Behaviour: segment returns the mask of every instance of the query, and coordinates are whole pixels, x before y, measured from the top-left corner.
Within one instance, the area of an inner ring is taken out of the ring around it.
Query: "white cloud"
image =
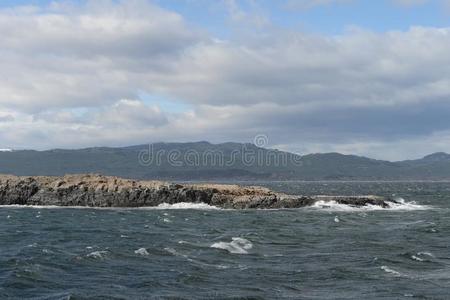
[[[173,61],[192,45],[199,42],[201,34],[188,28],[180,15],[164,10],[145,1],[123,1],[117,5],[107,1],[89,1],[87,5],[69,10],[59,8],[41,11],[18,9],[0,10],[0,62],[2,66],[0,90],[0,106],[35,111],[56,107],[70,107],[96,106],[114,101],[118,98],[134,98],[139,87],[133,80],[136,76],[138,81],[145,78],[141,75],[162,74],[170,70]]]
[[[352,2],[358,0],[287,0],[286,3],[286,8],[291,9],[299,9],[303,10],[305,9],[309,9],[320,6],[325,6],[337,4],[343,4]]]
[[[0,10],[0,148],[23,147],[29,148],[76,147],[103,145],[123,145],[153,141],[187,141],[191,140],[232,141],[251,141],[253,136],[260,133],[269,135],[272,145],[283,145],[303,152],[334,149],[350,152],[373,154],[375,149],[382,155],[394,157],[387,148],[399,149],[404,145],[403,155],[415,155],[417,151],[407,146],[450,129],[448,118],[450,111],[450,29],[415,27],[408,30],[377,33],[356,29],[337,36],[321,36],[266,26],[262,31],[237,33],[226,40],[212,36],[188,23],[179,15],[143,1],[91,1],[82,6],[57,3],[47,9],[31,7]],[[138,96],[142,94],[165,96],[190,105],[192,109],[181,113],[162,110],[157,106],[147,104]],[[422,147],[432,151],[435,144]]]
[[[96,124],[104,128],[110,128],[125,127],[134,130],[144,127],[153,127],[151,128],[159,127],[168,123],[167,118],[158,106],[148,106],[137,100],[130,100],[124,99],[119,101],[110,108],[95,114],[94,119]]]

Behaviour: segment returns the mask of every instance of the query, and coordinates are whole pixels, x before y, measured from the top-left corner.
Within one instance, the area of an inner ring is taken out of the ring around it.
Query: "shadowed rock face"
[[[159,181],[137,181],[107,176],[87,174],[89,175],[69,175],[62,177],[46,177],[42,176],[24,177],[5,175],[0,175],[0,205],[45,205],[68,206],[109,207],[145,207],[157,206],[163,203],[173,204],[182,202],[203,203],[224,208],[248,209],[253,208],[267,209],[272,208],[296,208],[310,206],[319,201],[334,201],[338,203],[356,206],[377,205],[388,208],[389,205],[384,198],[375,196],[295,196],[278,193],[262,187],[246,187],[235,185],[201,184],[194,184],[182,185]]]

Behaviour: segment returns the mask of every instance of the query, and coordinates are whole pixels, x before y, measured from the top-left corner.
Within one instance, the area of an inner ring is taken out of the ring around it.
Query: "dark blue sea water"
[[[450,299],[450,183],[330,183],[272,182],[265,185],[276,190],[296,194],[368,194],[393,195],[404,198],[406,202],[389,211],[372,208],[359,209],[337,205],[290,210],[226,210],[198,208],[193,209],[106,209],[0,207],[0,299],[343,299]]]

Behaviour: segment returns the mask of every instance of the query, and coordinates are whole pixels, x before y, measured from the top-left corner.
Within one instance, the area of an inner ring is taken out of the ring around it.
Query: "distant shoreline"
[[[189,143],[156,143],[114,148],[115,147],[99,147],[80,149],[57,149],[41,151],[29,150],[17,150],[0,152],[0,172],[8,174],[21,175],[36,175],[63,176],[70,173],[82,174],[87,173],[100,173],[106,175],[124,177],[143,180],[162,179],[172,181],[182,181],[227,182],[231,181],[252,182],[282,181],[319,182],[438,182],[450,182],[450,154],[441,152],[431,154],[414,160],[390,161],[373,159],[361,156],[336,153],[318,153],[302,155],[254,145],[247,143],[228,143],[214,144],[207,142],[193,142]]]

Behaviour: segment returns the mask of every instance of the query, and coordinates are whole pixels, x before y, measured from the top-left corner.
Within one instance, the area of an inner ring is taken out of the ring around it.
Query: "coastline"
[[[265,209],[298,208],[311,206],[318,202],[331,202],[358,207],[374,205],[389,209],[389,203],[394,200],[372,195],[356,196],[331,196],[321,195],[313,196],[291,195],[275,192],[267,188],[256,186],[243,186],[232,184],[178,184],[162,181],[141,181],[94,174],[78,174],[80,175],[52,176],[24,176],[0,175],[0,205],[48,206],[77,207],[156,207],[163,204],[192,203],[201,203],[221,208],[242,209]]]

